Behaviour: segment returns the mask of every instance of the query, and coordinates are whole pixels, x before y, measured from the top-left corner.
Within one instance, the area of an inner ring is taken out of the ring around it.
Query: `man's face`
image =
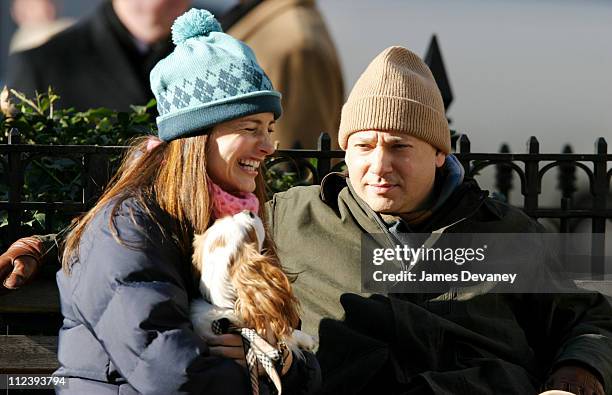
[[[171,26],[176,18],[188,10],[191,0],[113,0],[113,7],[119,18],[131,34],[139,40],[149,44],[153,44],[163,39],[167,38],[171,31]]]
[[[350,182],[357,194],[362,199],[376,212],[401,214],[411,212],[421,208],[428,197],[433,188],[436,169],[444,164],[445,155],[426,142],[403,133],[384,131],[360,131],[349,135],[345,158],[348,169]]]

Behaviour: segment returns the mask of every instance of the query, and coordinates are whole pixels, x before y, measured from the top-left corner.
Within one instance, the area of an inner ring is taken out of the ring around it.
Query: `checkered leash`
[[[235,333],[241,335],[245,344],[247,365],[250,377],[252,392],[253,395],[259,395],[258,362],[259,362],[276,388],[278,395],[282,394],[281,380],[274,366],[282,360],[282,355],[281,351],[273,347],[264,339],[252,329],[246,328],[238,328],[227,324],[227,320],[217,320],[212,322],[212,329],[214,334]]]

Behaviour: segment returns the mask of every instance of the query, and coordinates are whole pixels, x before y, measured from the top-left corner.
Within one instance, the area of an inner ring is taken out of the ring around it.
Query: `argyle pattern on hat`
[[[198,75],[194,80],[186,79],[165,91],[159,93],[158,102],[158,113],[163,115],[183,108],[225,99],[252,92],[272,90],[271,80],[253,62],[241,62],[241,64],[230,63],[228,67],[216,70],[207,69],[201,79]]]

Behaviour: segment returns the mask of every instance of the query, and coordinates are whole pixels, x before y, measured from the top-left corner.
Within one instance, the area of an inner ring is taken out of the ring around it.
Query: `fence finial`
[[[20,144],[20,135],[18,129],[13,127],[13,128],[10,129],[8,136],[8,144]]]
[[[570,200],[573,194],[577,189],[575,184],[576,182],[576,166],[572,163],[561,163],[558,168],[558,187],[562,193],[562,205],[567,204],[568,209],[571,203]],[[569,154],[574,153],[570,145],[566,144],[561,152],[564,154]],[[563,198],[567,200],[565,204]]]
[[[317,182],[320,183],[323,177],[324,177],[330,172],[331,166],[331,157],[322,157],[317,159]],[[318,150],[322,152],[329,152],[331,149],[331,139],[328,133],[322,132],[319,137],[318,142]]]
[[[527,144],[527,152],[531,154],[534,153],[539,153],[539,142],[535,136],[532,136],[528,139]]]
[[[321,132],[321,133],[318,140],[318,147],[317,147],[319,151],[327,151],[331,150],[331,139],[328,133],[324,132]]]
[[[467,135],[466,134],[462,134],[459,138],[459,152],[462,153],[469,153],[470,151],[471,143]]]
[[[607,152],[607,143],[604,137],[600,137],[596,139],[595,146],[595,153],[600,154],[606,154]]]
[[[504,163],[498,163],[496,166],[496,187],[506,202],[509,200],[509,193],[513,186],[513,174],[511,165],[506,162]],[[510,148],[507,143],[503,143],[500,149],[499,153],[511,153]]]

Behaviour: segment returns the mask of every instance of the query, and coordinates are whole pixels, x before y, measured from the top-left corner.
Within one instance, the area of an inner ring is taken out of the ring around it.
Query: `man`
[[[73,24],[73,19],[65,18],[58,19],[57,16],[58,3],[54,0],[13,0],[11,4],[11,16],[17,27],[11,39],[9,46],[9,53],[21,51],[39,46],[48,40],[49,38]]]
[[[319,329],[320,343],[318,355],[327,393],[477,394],[502,393],[536,393],[542,388],[571,390],[576,393],[604,393],[603,386],[612,391],[612,310],[600,294],[565,295],[547,294],[534,295],[488,293],[484,290],[458,291],[435,295],[415,294],[363,297],[353,294],[361,292],[361,236],[367,233],[398,239],[406,232],[491,233],[520,233],[539,232],[541,227],[519,210],[493,200],[472,180],[464,179],[462,166],[450,153],[450,137],[442,100],[430,71],[416,55],[401,47],[391,47],[375,58],[357,82],[343,108],[339,136],[340,147],[345,150],[348,175],[329,174],[320,186],[300,187],[276,195],[269,204],[269,218],[280,259],[290,272],[300,273],[294,287],[304,309],[303,327],[308,333]]]
[[[478,394],[501,393],[536,393],[542,387],[602,395],[612,384],[612,310],[600,294],[568,295],[513,295],[459,292],[433,296],[425,294],[363,297],[353,294],[361,291],[361,236],[366,233],[381,233],[394,238],[404,232],[428,233],[441,229],[457,233],[524,233],[540,231],[540,227],[520,211],[490,199],[472,180],[464,179],[462,167],[450,153],[450,137],[441,97],[430,71],[416,55],[402,47],[392,47],[382,52],[370,65],[356,84],[343,109],[339,137],[340,146],[345,150],[348,175],[332,174],[325,178],[321,186],[299,187],[276,195],[268,206],[269,221],[280,258],[289,271],[299,273],[295,288],[304,309],[303,329],[312,333],[319,329],[320,343],[318,357],[322,367],[325,388],[327,393]]]

